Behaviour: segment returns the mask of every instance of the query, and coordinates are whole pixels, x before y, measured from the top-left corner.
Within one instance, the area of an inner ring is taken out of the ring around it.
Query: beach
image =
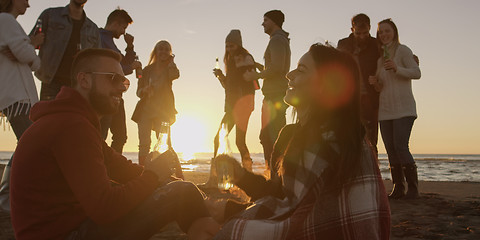
[[[421,194],[421,198],[414,200],[390,200],[391,216],[391,240],[411,239],[413,240],[420,239],[435,239],[456,240],[460,239],[471,240],[476,240],[480,239],[480,183],[476,182],[470,182],[420,181],[419,186]],[[154,236],[150,240],[170,239],[168,240],[186,239],[186,235],[180,232],[174,223],[164,227],[164,232]],[[8,214],[4,212],[0,212],[0,239],[14,239],[13,232]],[[197,184],[205,182],[208,177],[208,173],[200,172],[185,172],[186,181],[190,181]],[[388,192],[391,188],[391,180],[384,180],[385,186]],[[215,194],[211,194],[211,197],[228,197],[228,194]],[[2,170],[4,165],[0,165]]]

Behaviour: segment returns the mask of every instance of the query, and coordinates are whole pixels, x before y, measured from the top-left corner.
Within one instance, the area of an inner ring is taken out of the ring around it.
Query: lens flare
[[[332,109],[338,108],[349,102],[353,96],[354,91],[355,87],[355,82],[352,73],[345,67],[339,64],[335,63],[331,63],[323,66],[318,69],[318,76],[315,80],[312,87],[313,95],[317,103],[327,108]]]

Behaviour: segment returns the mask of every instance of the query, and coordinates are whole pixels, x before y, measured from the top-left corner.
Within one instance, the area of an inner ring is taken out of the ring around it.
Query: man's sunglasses
[[[120,83],[124,85],[126,89],[125,91],[129,88],[130,84],[130,81],[124,76],[116,73],[110,72],[85,72],[86,74],[103,75],[108,75],[110,76],[110,80],[112,85],[120,84]]]

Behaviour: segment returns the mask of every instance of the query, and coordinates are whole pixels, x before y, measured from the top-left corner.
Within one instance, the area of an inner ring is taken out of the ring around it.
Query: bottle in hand
[[[143,72],[142,68],[140,67],[139,67],[135,69],[136,74],[136,78],[138,79],[142,78]],[[139,58],[137,54],[135,57],[136,62],[137,61],[139,61]]]
[[[38,34],[43,32],[42,26],[43,28],[42,19],[38,19],[36,24],[35,29],[34,35]],[[40,49],[40,46],[37,46],[34,48],[39,49]]]

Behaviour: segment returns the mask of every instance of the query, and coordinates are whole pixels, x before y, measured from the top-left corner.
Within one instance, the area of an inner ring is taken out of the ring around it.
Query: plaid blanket
[[[323,142],[311,146],[303,150],[303,159],[299,160],[299,156],[292,158],[284,157],[284,167],[294,170],[283,173],[283,189],[285,193],[285,198],[281,199],[270,196],[259,199],[252,205],[244,211],[236,215],[228,221],[214,239],[238,239],[253,240],[257,239],[266,240],[289,239],[389,239],[390,227],[390,213],[388,201],[376,160],[373,156],[370,146],[366,142],[364,146],[361,167],[361,173],[355,178],[340,186],[340,189],[332,190],[325,189],[320,176],[329,164],[323,156],[332,156],[331,151],[338,151],[335,143],[333,133],[323,133]]]

